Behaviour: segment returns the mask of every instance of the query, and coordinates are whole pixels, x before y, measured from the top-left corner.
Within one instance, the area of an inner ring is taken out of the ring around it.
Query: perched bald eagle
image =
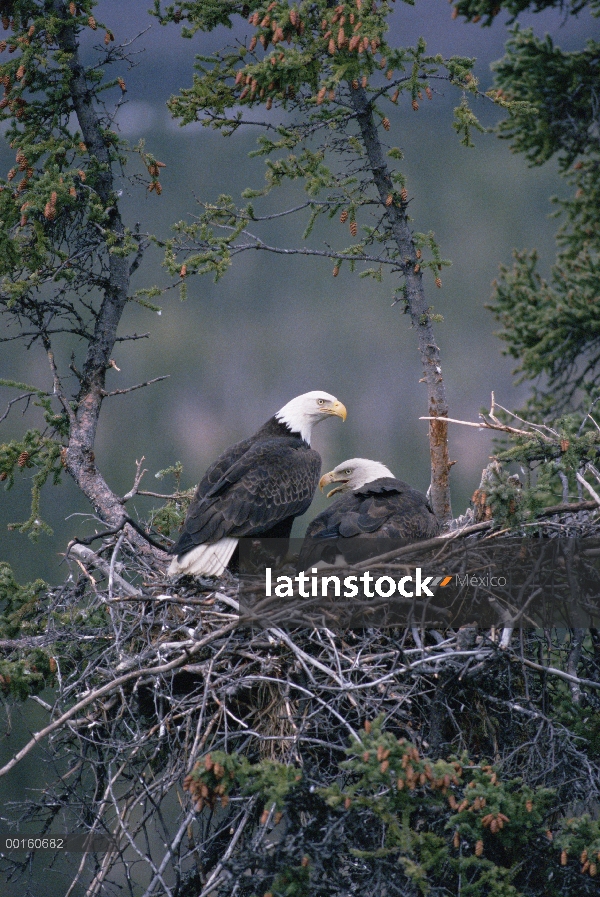
[[[319,562],[353,564],[388,550],[435,536],[439,531],[439,524],[425,495],[408,484],[395,478],[391,471],[381,463],[367,459],[356,458],[345,461],[321,477],[320,487],[336,483],[340,484],[328,493],[328,498],[340,492],[342,496],[312,521],[307,530],[298,561],[298,569],[303,571]]]
[[[289,538],[294,519],[308,510],[317,487],[321,468],[320,455],[310,447],[312,427],[318,422],[334,415],[346,420],[346,407],[333,396],[321,391],[312,391],[294,398],[264,424],[256,434],[229,448],[206,471],[188,511],[182,532],[170,551],[174,556],[168,570],[169,575],[191,574],[222,575],[233,555],[239,538],[259,535],[266,538]]]

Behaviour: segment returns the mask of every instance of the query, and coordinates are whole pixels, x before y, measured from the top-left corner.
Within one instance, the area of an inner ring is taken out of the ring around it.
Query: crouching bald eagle
[[[332,395],[321,391],[312,391],[294,398],[264,424],[256,434],[227,449],[207,470],[189,507],[181,534],[170,550],[174,557],[167,572],[171,576],[186,574],[221,576],[232,558],[239,538],[258,535],[268,538],[289,538],[294,518],[304,513],[310,505],[318,484],[321,467],[320,455],[310,447],[312,427],[318,422],[332,416],[346,419],[346,407]]]
[[[440,527],[426,496],[408,484],[395,478],[391,471],[381,463],[367,459],[355,458],[346,461],[322,476],[319,484],[322,489],[329,484],[340,484],[328,493],[328,498],[340,492],[340,497],[326,510],[317,516],[308,527],[297,564],[298,571],[303,571],[319,562],[352,564],[392,549],[437,535]]]

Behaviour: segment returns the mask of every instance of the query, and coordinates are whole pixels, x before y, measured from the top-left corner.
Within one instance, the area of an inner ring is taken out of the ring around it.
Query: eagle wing
[[[256,442],[256,437],[252,436],[235,444],[222,453],[217,460],[210,465],[197,488],[195,496],[195,501],[208,493],[222,478],[248,451]]]
[[[189,510],[182,533],[170,552],[180,555],[203,543],[216,541],[227,536],[238,538],[267,532],[279,522],[300,515],[308,509],[317,487],[321,463],[320,456],[299,439],[291,437],[269,439],[253,444],[225,470],[214,483],[207,482],[202,493],[198,490]]]
[[[313,520],[307,531],[298,562],[298,568],[303,570],[322,559],[332,562],[338,554],[342,554],[347,562],[352,563],[398,547],[435,536],[439,531],[439,524],[432,511],[425,495],[402,481],[385,478],[366,484],[361,490],[341,496],[333,505]]]

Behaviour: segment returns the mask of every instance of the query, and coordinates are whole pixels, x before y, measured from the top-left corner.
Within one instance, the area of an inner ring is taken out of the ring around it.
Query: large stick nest
[[[202,828],[205,874],[218,863],[248,805],[231,806],[222,818],[195,813],[191,799],[180,787],[199,757],[209,751],[240,752],[251,759],[270,758],[307,767],[324,777],[343,757],[349,741],[367,721],[382,717],[386,728],[435,758],[468,751],[472,758],[492,758],[508,775],[519,774],[530,784],[555,786],[565,802],[590,807],[600,799],[600,775],[573,732],[548,711],[550,706],[565,699],[597,709],[600,699],[600,640],[594,628],[591,641],[579,629],[519,629],[501,645],[500,632],[476,625],[442,629],[414,625],[352,628],[245,624],[238,614],[238,578],[168,580],[135,551],[122,532],[107,538],[97,552],[75,544],[68,555],[72,573],[65,585],[47,594],[47,634],[36,645],[52,653],[58,666],[57,683],[45,728],[24,748],[23,754],[41,742],[58,775],[24,809],[22,819],[112,835],[122,846],[103,855],[85,894],[103,894],[133,864],[142,862],[156,889],[146,893],[161,893],[161,865],[181,871],[194,859],[192,824]],[[492,529],[491,523],[463,526],[449,535],[432,541],[410,558],[406,550],[392,564],[422,563],[425,554],[447,573],[464,569],[465,550],[478,553],[482,565],[496,563],[498,548],[516,535]],[[528,529],[515,533],[523,541],[565,545],[583,539],[592,554],[583,560],[594,571],[593,544],[600,545],[600,526],[586,511],[546,517],[532,540]]]

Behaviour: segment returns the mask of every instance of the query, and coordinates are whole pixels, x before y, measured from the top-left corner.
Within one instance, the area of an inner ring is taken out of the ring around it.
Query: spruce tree
[[[123,502],[110,488],[95,461],[94,444],[102,406],[111,393],[106,384],[107,371],[116,365],[112,357],[116,343],[139,338],[118,332],[125,306],[132,300],[129,278],[140,262],[148,241],[125,224],[120,211],[118,181],[132,154],[112,125],[127,88],[122,73],[107,79],[103,69],[125,63],[125,49],[116,45],[112,31],[95,20],[93,0],[2,0],[0,14],[4,36],[0,43],[0,81],[5,91],[0,103],[0,120],[8,125],[6,133],[15,162],[0,183],[0,314],[4,322],[1,341],[20,340],[26,348],[40,347],[47,357],[50,385],[47,390],[6,379],[0,383],[20,391],[8,406],[32,400],[43,409],[45,428],[29,429],[23,437],[0,446],[0,478],[9,488],[18,469],[35,468],[31,516],[18,528],[35,535],[45,528],[39,505],[40,490],[49,477],[57,483],[65,471],[72,477],[102,521],[117,526],[124,518]],[[141,157],[146,166],[148,190],[160,193],[160,162],[142,150]],[[99,36],[93,64],[83,64],[80,43],[85,32]],[[131,539],[143,551],[146,543],[132,531]]]
[[[500,136],[509,141],[513,151],[523,154],[531,166],[540,166],[556,158],[560,172],[573,194],[568,199],[554,200],[560,225],[557,234],[557,256],[548,278],[541,275],[536,250],[515,250],[512,268],[503,265],[493,291],[491,308],[501,325],[500,335],[506,345],[506,352],[516,359],[518,379],[532,382],[532,396],[526,411],[537,419],[552,419],[566,412],[587,412],[600,396],[600,322],[597,310],[600,282],[600,144],[598,136],[600,41],[589,39],[581,49],[565,52],[548,37],[538,38],[530,28],[523,29],[517,24],[512,30],[504,58],[495,65],[497,95],[513,102],[499,128]],[[492,16],[489,5],[466,2],[457,4],[457,9],[472,20],[482,15]],[[598,4],[574,3],[567,8],[570,15],[587,8],[597,16]],[[514,14],[524,9],[540,9],[541,4],[501,4]]]
[[[454,125],[464,144],[470,146],[473,130],[481,128],[468,103],[469,94],[478,94],[472,58],[432,56],[421,38],[414,47],[398,46],[387,37],[393,1],[350,0],[337,4],[322,0],[214,4],[205,0],[193,0],[168,7],[156,0],[155,13],[162,23],[181,23],[183,37],[191,38],[196,32],[243,25],[243,38],[198,59],[193,84],[171,99],[170,110],[182,125],[197,121],[228,136],[248,124],[261,129],[255,154],[266,159],[265,187],[246,189],[241,207],[232,196],[221,196],[217,202],[204,202],[195,222],[178,224],[176,236],[167,244],[166,265],[184,281],[195,273],[211,273],[221,278],[235,256],[250,250],[330,259],[332,276],[337,276],[342,266],[379,281],[390,274],[396,299],[408,316],[416,335],[422,367],[422,381],[427,384],[431,465],[431,502],[440,521],[451,517],[446,415],[448,407],[439,350],[434,332],[435,314],[430,294],[442,286],[441,271],[449,262],[443,258],[433,233],[415,230],[410,214],[411,191],[401,167],[402,149],[388,142],[394,138],[389,112],[397,104],[408,117],[419,111],[420,104],[430,102],[441,84],[450,84],[458,91]],[[261,237],[261,222],[294,215],[303,217],[302,241],[306,241],[319,220],[337,220],[350,231],[351,243],[336,248],[338,237],[331,224],[332,237],[322,249],[305,242],[290,248],[271,244]],[[307,201],[286,208],[285,200],[274,214],[263,211],[260,200],[278,186],[300,181]]]

